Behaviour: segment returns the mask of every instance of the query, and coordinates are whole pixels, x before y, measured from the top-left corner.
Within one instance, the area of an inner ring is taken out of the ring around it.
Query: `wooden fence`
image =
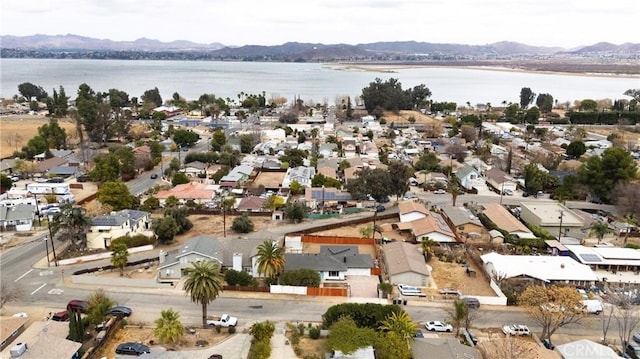
[[[307,296],[338,296],[347,297],[347,288],[343,288],[317,287],[307,287]]]

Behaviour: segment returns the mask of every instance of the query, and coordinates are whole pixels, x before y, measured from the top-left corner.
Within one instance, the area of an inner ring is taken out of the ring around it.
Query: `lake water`
[[[628,89],[640,87],[640,78],[608,77],[567,75],[454,68],[410,68],[396,69],[394,73],[370,71],[343,71],[335,64],[295,63],[222,62],[186,61],[74,60],[39,59],[0,59],[0,97],[10,98],[18,93],[17,87],[20,83],[29,82],[42,87],[51,95],[53,90],[63,86],[68,96],[74,97],[80,84],[86,83],[95,91],[105,92],[113,88],[127,92],[132,97],[139,97],[148,89],[158,88],[163,99],[168,99],[176,92],[188,100],[195,100],[206,92],[221,97],[237,98],[237,93],[266,93],[267,99],[274,95],[284,96],[291,101],[296,95],[306,101],[335,103],[336,96],[359,96],[364,88],[377,77],[386,80],[391,77],[399,79],[405,89],[423,83],[431,90],[433,101],[449,101],[465,104],[489,103],[498,107],[503,101],[519,103],[519,95],[521,87],[530,87],[535,94],[548,93],[560,102],[588,99],[612,99],[629,98],[621,94]]]

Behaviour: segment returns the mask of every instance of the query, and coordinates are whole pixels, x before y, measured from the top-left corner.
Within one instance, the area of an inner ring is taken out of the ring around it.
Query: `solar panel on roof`
[[[599,256],[598,256],[594,254],[579,254],[579,256],[584,260],[582,261],[591,262],[602,262],[602,261]]]

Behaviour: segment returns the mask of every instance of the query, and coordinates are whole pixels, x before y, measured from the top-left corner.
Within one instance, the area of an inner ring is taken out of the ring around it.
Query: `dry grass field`
[[[5,158],[11,156],[15,150],[20,150],[32,138],[38,134],[38,128],[43,125],[48,123],[49,119],[41,116],[21,115],[3,116],[0,120],[0,158]],[[77,141],[75,126],[70,120],[59,120],[60,126],[66,130],[70,143]]]

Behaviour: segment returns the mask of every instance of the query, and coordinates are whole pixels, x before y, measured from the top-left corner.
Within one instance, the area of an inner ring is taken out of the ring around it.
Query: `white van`
[[[587,313],[598,315],[603,311],[603,307],[601,302],[598,300],[583,300],[582,302],[584,306],[584,311]]]

